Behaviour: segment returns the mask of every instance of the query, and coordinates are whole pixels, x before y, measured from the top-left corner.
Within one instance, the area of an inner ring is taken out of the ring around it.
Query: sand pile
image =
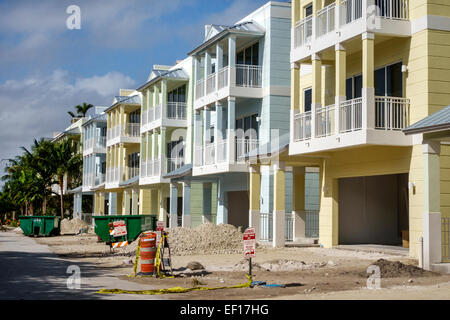
[[[61,221],[61,234],[77,234],[79,233],[81,229],[88,229],[89,226],[83,221],[79,218],[69,219],[66,218]]]
[[[380,259],[375,262],[371,265],[377,265],[380,269],[382,279],[383,278],[389,278],[405,276],[411,277],[414,276],[426,276],[435,275],[434,273],[425,270],[415,266],[411,265],[404,264],[399,261],[389,261],[384,259]]]
[[[275,260],[260,264],[256,263],[252,263],[252,269],[256,270],[267,271],[284,271],[307,270],[314,269],[323,267],[328,266],[333,266],[337,265],[332,261],[324,262],[316,263],[318,262],[310,263],[305,263],[304,261],[290,260],[281,259],[279,260]],[[244,259],[233,267],[233,271],[247,271],[249,266],[248,260]]]

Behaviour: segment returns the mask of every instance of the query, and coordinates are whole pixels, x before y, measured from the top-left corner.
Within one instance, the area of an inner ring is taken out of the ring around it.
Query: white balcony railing
[[[377,15],[388,19],[405,20],[409,20],[409,0],[375,0],[375,4],[378,8]]]
[[[316,119],[315,117],[316,124],[315,128],[316,132],[316,137],[321,137],[328,136],[334,133],[334,123],[335,109],[334,105],[324,107],[316,109]]]
[[[229,68],[227,67],[223,67],[225,68],[220,69],[218,73],[218,89],[221,89],[227,86],[228,86],[228,76]]]
[[[205,165],[215,164],[215,144],[213,143],[209,143],[204,147],[205,153]]]
[[[401,130],[408,126],[409,122],[409,107],[410,103],[409,99],[404,98],[390,97],[384,97],[377,96],[375,99],[375,129],[392,130]]]
[[[204,79],[198,80],[195,86],[196,90],[196,99],[198,99],[204,96],[205,94],[205,88]]]
[[[128,179],[135,178],[133,177],[139,176],[139,174],[140,168],[138,167],[128,167]]]
[[[144,178],[149,177],[159,176],[160,174],[160,161],[159,159],[155,159],[153,160],[149,160],[141,162],[141,164],[140,177]]]
[[[97,186],[105,182],[105,174],[103,173],[98,173],[95,178],[95,186]]]
[[[335,10],[336,6],[334,2],[321,10],[317,13],[317,20],[316,18],[317,26],[317,36],[319,37],[335,30]]]
[[[236,160],[239,161],[243,160],[243,157],[250,152],[259,147],[259,140],[255,139],[236,139]]]
[[[116,138],[119,137],[122,130],[121,129],[121,125],[117,125],[113,127],[108,129],[107,132],[107,140],[111,140]]]
[[[245,87],[254,87],[258,88],[262,86],[262,70],[261,66],[257,65],[236,65],[236,86]]]
[[[168,158],[167,161],[167,172],[171,172],[183,166],[184,164],[184,158]]]
[[[310,111],[302,113],[298,113],[294,115],[294,141],[299,141],[306,140],[311,138],[311,113]]]
[[[339,120],[340,122],[340,132],[343,133],[347,132],[356,131],[362,129],[362,97],[353,99],[341,102],[339,110],[340,116]]]
[[[363,7],[363,0],[342,0],[340,7],[339,5],[340,15],[340,25],[342,26],[346,24],[348,24],[361,18],[362,17]]]
[[[217,147],[217,161],[218,163],[225,162],[227,159],[227,149],[228,143],[227,145],[227,140],[221,140],[223,141],[219,141]]]
[[[216,89],[216,73],[212,73],[207,77],[206,84],[206,94],[209,94],[215,91]]]
[[[113,167],[115,168],[111,168],[107,169],[106,174],[106,183],[117,183],[121,181],[121,175],[124,171],[123,172],[123,167]]]
[[[140,123],[128,123],[126,128],[127,128],[126,132],[124,134],[125,136],[132,137],[139,137],[140,135]]]
[[[294,47],[300,47],[307,44],[311,42],[312,34],[312,25],[313,21],[312,16],[310,16],[303,19],[301,20],[296,24],[294,32]]]
[[[185,120],[186,118],[186,103],[184,102],[169,102],[167,105],[167,117],[168,119]]]

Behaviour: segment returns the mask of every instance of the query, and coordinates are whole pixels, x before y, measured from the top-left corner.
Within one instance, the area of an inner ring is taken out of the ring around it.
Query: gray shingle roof
[[[427,132],[439,130],[450,129],[450,106],[448,106],[423,119],[402,130],[406,134],[410,134]]]

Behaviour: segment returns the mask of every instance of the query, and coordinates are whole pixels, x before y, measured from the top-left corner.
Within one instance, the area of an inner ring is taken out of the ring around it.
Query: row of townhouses
[[[75,196],[74,215],[82,214],[82,197],[92,197],[94,215],[122,215],[139,214],[154,215],[168,226],[194,227],[206,222],[256,228],[257,240],[269,242],[278,247],[290,242],[299,243],[317,242],[324,247],[359,244],[407,246],[411,257],[421,259],[426,269],[438,268],[449,261],[450,189],[450,149],[448,131],[437,130],[450,99],[450,3],[438,0],[295,0],[291,3],[271,1],[232,25],[205,25],[203,42],[188,53],[186,58],[172,66],[154,65],[146,82],[132,90],[121,90],[108,108],[97,107],[92,116],[81,119],[66,130],[65,134],[79,134],[84,158],[82,186],[71,191]]]

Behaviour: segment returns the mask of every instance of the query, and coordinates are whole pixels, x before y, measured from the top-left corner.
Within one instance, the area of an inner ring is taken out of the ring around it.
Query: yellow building
[[[293,195],[294,233],[301,238],[304,224],[304,166],[317,166],[320,170],[320,190],[319,243],[324,247],[359,244],[384,245],[409,247],[409,256],[422,259],[425,268],[432,269],[434,265],[448,260],[441,245],[441,218],[450,217],[450,146],[444,142],[434,141],[422,133],[404,135],[402,130],[450,104],[450,2],[439,0],[336,0],[294,0],[292,10],[291,51],[291,131],[288,151],[281,148],[273,167],[276,183],[282,187],[286,167],[293,169]],[[283,219],[277,217],[277,212],[284,210],[284,189],[274,187],[274,234],[283,227]],[[251,171],[251,194],[250,213],[258,212],[259,165]]]

